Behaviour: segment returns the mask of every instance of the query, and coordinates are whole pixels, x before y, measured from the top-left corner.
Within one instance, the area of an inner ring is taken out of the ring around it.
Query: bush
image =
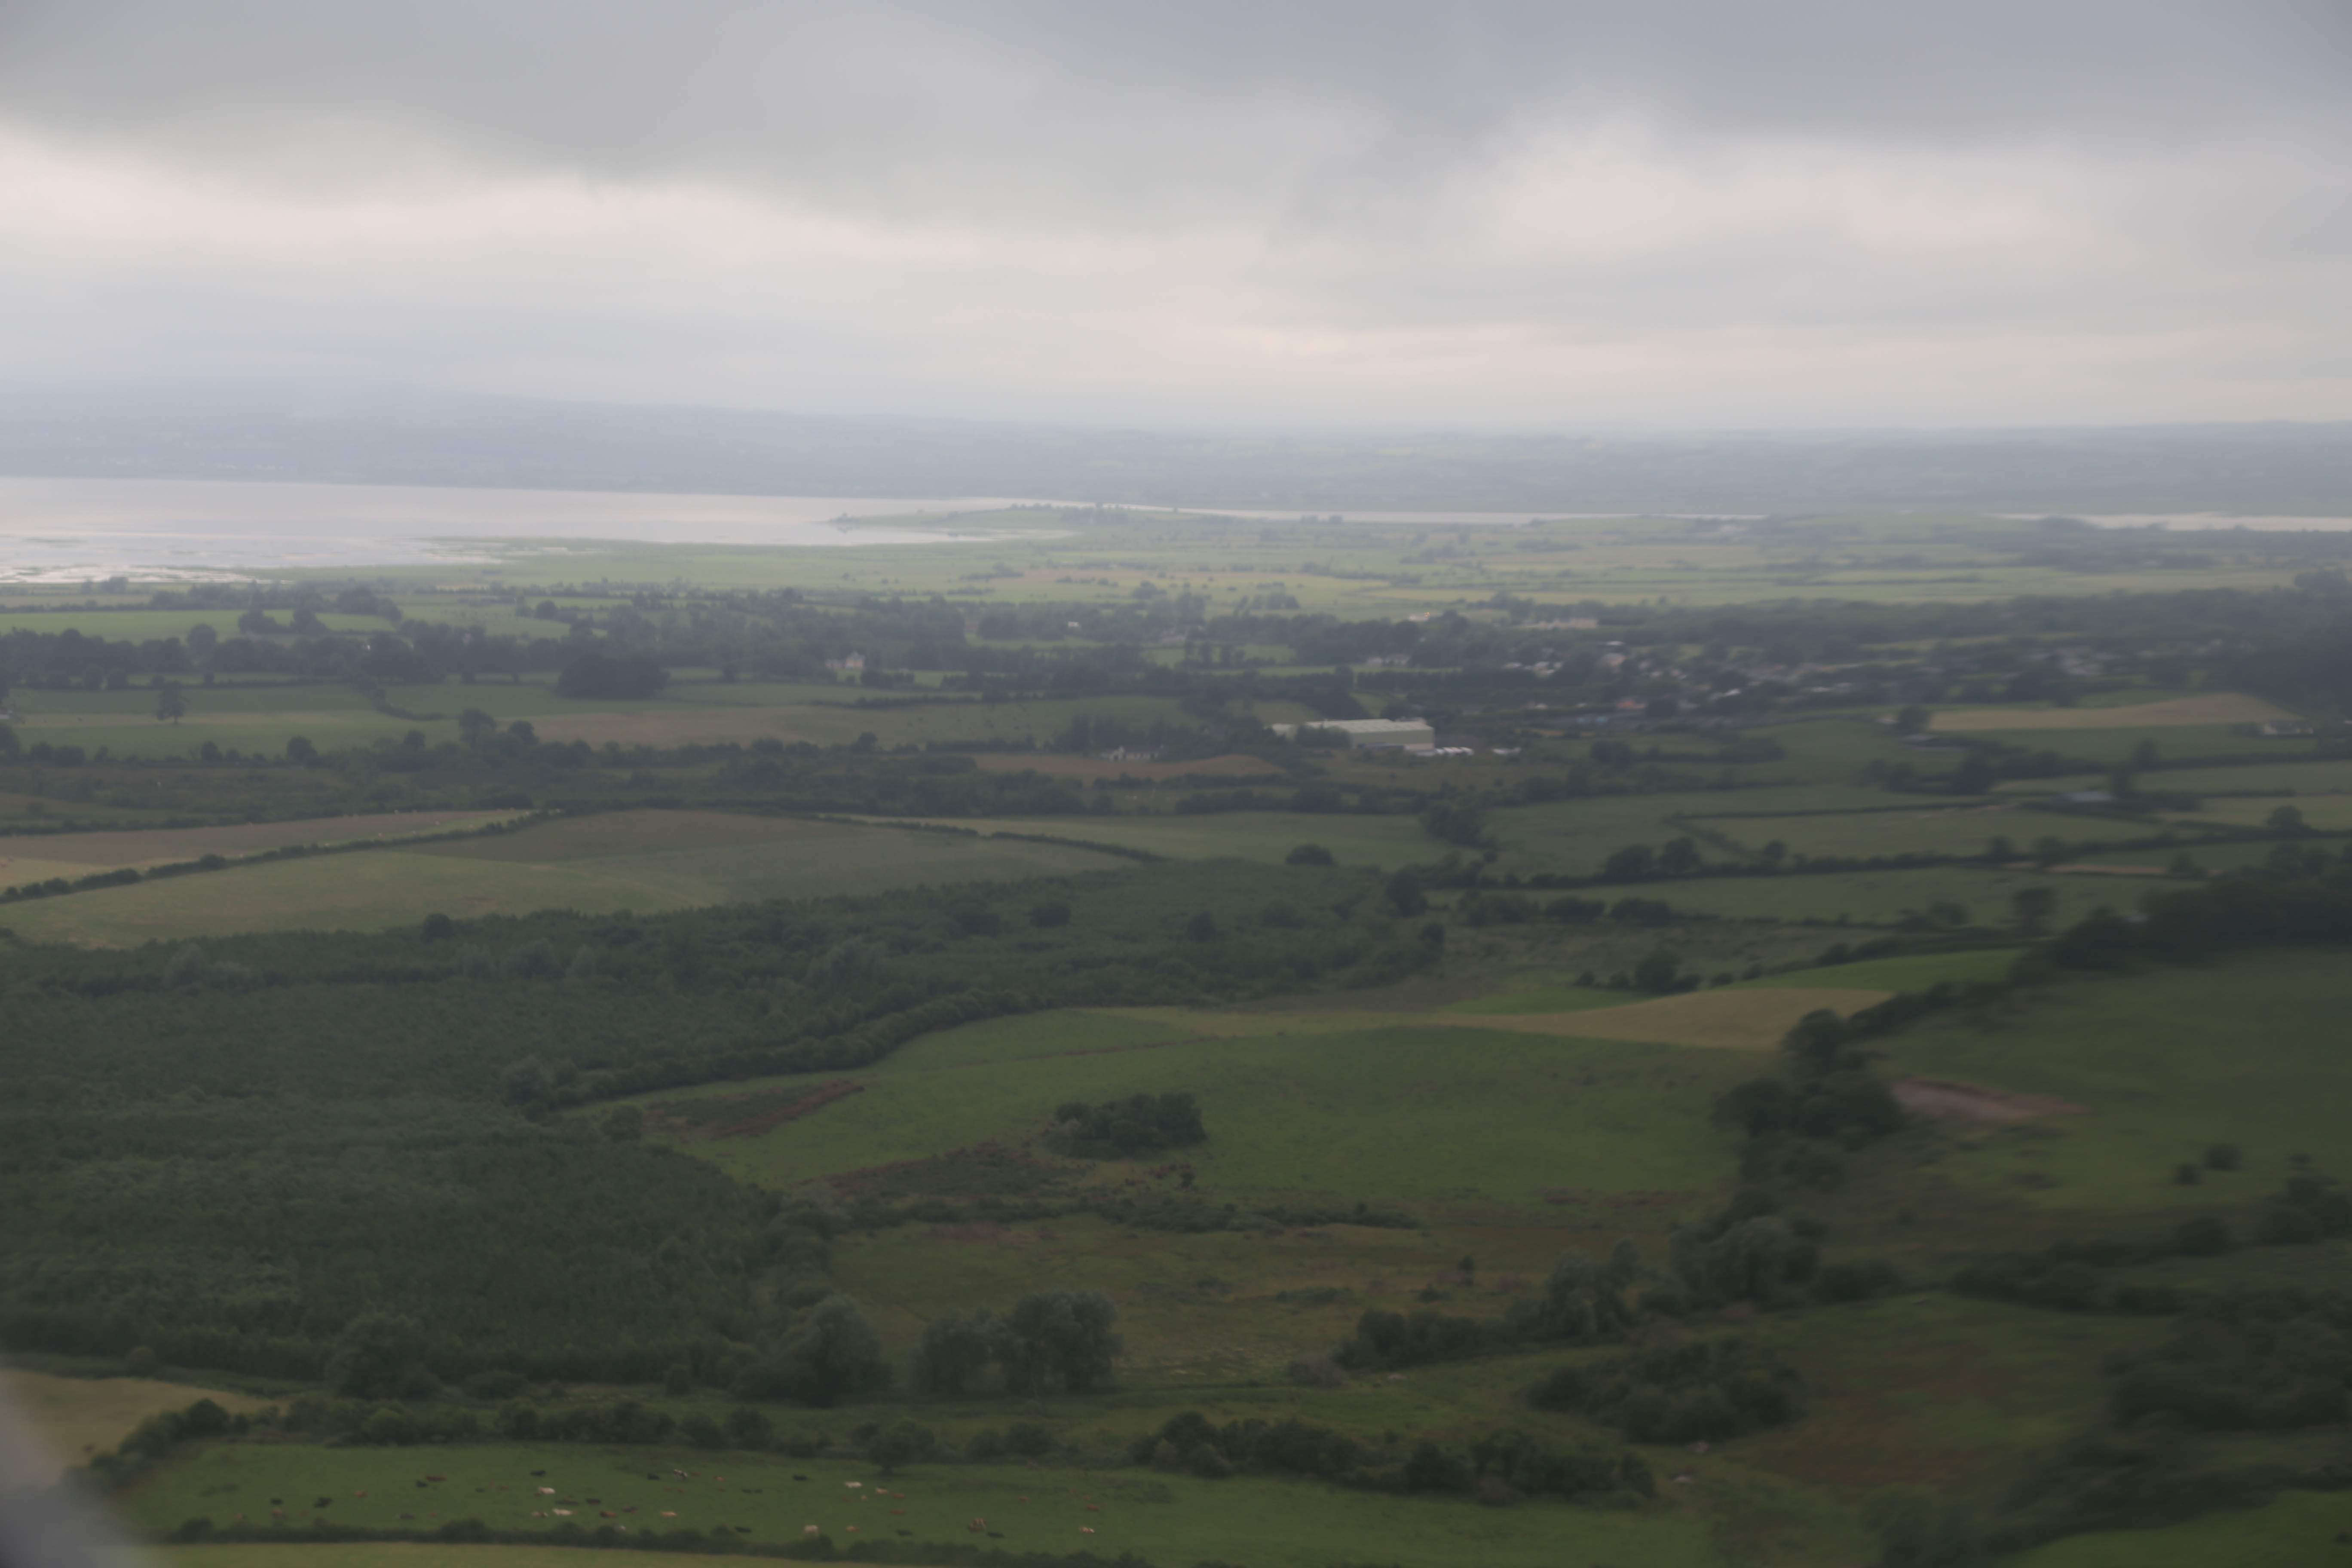
[[[1801,1378],[1777,1353],[1743,1337],[1677,1345],[1614,1358],[1601,1363],[1561,1367],[1527,1391],[1529,1402],[1540,1409],[1578,1412],[1621,1429],[1635,1441],[1676,1443],[1725,1438],[1792,1421],[1801,1413]]]

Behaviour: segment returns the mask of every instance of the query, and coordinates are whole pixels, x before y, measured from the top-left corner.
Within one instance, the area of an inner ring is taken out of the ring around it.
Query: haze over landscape
[[[75,5],[25,0],[0,16],[0,317],[12,379],[325,376],[557,398],[863,415],[1218,428],[1374,426],[1515,431],[2093,425],[2345,419],[2352,213],[2344,76],[2352,17],[2328,0],[2069,0],[1930,9],[1816,0],[1786,5],[1297,3],[1108,8],[1061,3],[681,5],[660,20],[623,4]]]

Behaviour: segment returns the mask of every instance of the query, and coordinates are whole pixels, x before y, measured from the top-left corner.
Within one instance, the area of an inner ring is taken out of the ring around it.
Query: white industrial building
[[[1421,721],[1372,719],[1346,721],[1336,720],[1303,724],[1275,724],[1267,727],[1275,735],[1294,740],[1302,728],[1338,731],[1346,735],[1350,748],[1399,747],[1433,747],[1436,739],[1432,726]]]

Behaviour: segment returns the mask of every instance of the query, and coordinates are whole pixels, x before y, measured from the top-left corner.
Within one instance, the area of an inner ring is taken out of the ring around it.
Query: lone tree
[[[176,725],[184,715],[186,710],[183,689],[176,682],[166,682],[161,689],[154,715],[158,721],[169,721]]]
[[[819,1301],[788,1335],[781,1356],[785,1384],[793,1396],[816,1406],[830,1406],[848,1394],[881,1386],[888,1377],[888,1367],[880,1356],[880,1343],[857,1303],[847,1296],[836,1292]]]

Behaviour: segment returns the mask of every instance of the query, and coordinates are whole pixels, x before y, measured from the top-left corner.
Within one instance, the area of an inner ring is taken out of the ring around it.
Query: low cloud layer
[[[2331,0],[2230,5],[2136,0],[1927,8],[1864,4],[1591,5],[897,4],[109,5],[0,7],[0,319],[13,378],[285,374],[389,377],[483,391],[800,409],[1189,426],[1578,427],[1954,425],[2352,418],[2351,13]]]

